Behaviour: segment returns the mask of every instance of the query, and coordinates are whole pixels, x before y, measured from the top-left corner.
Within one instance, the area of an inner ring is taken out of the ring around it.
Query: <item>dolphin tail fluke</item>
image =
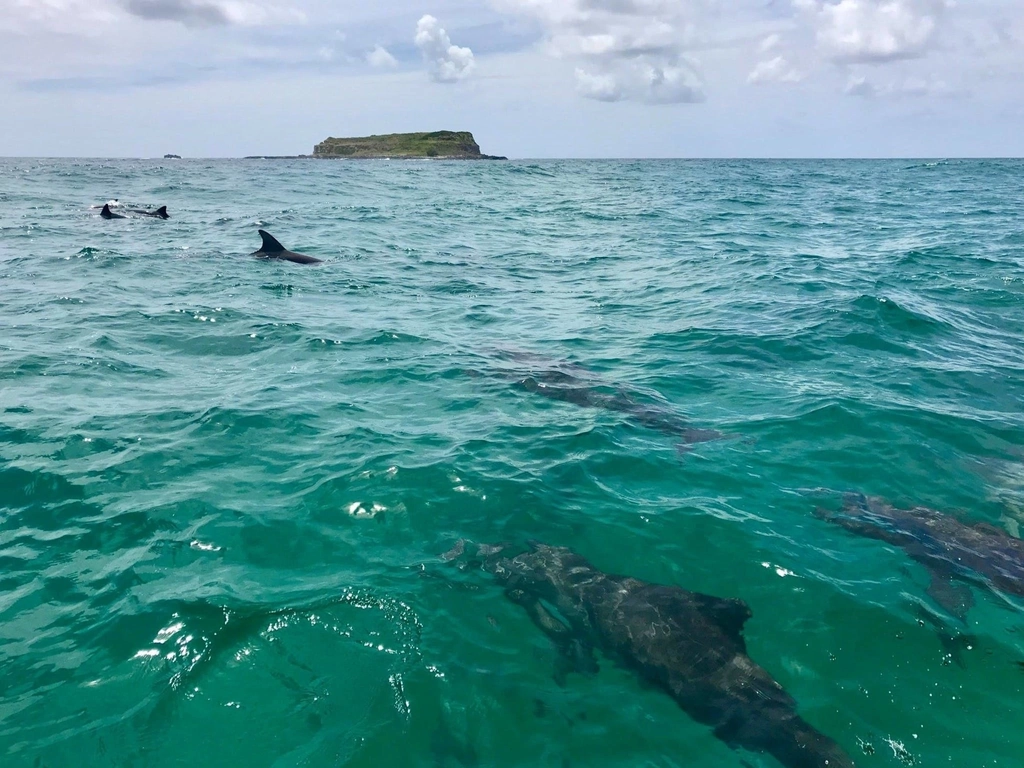
[[[286,250],[283,245],[272,236],[261,228],[258,232],[262,239],[262,245],[260,250],[265,253],[278,253]]]

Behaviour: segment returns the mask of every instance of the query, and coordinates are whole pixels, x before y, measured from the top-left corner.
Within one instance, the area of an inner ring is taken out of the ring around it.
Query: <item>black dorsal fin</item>
[[[104,205],[101,211],[101,215],[107,215],[111,214],[110,207],[109,209],[109,204],[104,204]]]
[[[741,599],[724,599],[706,595],[700,595],[700,600],[707,615],[711,616],[720,627],[729,634],[739,637],[742,633],[745,622],[752,616],[752,612],[748,605]]]
[[[163,218],[169,218],[167,211],[166,205],[159,207],[155,212],[155,214]]]
[[[262,245],[259,251],[266,253],[278,253],[286,250],[283,245],[272,236],[261,228],[258,232],[262,239]]]

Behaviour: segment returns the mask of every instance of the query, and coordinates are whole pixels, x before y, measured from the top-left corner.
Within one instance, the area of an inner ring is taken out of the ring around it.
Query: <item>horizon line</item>
[[[818,161],[822,160],[871,161],[951,161],[974,160],[1024,160],[1024,155],[934,155],[930,156],[876,155],[850,156],[831,155],[813,156],[722,156],[619,156],[567,157],[549,156],[527,157],[506,157],[504,162],[539,161],[654,161],[661,160],[684,161]],[[167,158],[163,156],[106,156],[72,155],[0,155],[0,160],[186,160],[304,160],[361,162],[379,160],[395,161],[458,162],[474,161],[478,158],[410,157],[376,158],[319,157],[311,155],[286,155],[257,154],[242,156],[230,156],[202,155]]]

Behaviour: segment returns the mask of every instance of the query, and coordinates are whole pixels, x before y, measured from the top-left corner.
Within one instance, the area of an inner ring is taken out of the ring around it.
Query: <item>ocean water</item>
[[[906,507],[922,505],[1021,535],[1024,516],[1024,162],[523,161],[494,163],[395,162],[0,160],[0,762],[5,766],[662,766],[778,766],[768,757],[730,749],[665,695],[603,658],[600,673],[554,681],[555,649],[487,573],[458,570],[438,557],[462,537],[478,542],[539,540],[573,548],[604,570],[748,602],[747,651],[794,695],[802,715],[866,766],[1024,766],[1024,606],[980,587],[964,626],[929,600],[926,569],[886,543],[856,536],[811,514],[854,490]],[[521,383],[569,373],[599,393],[616,393],[729,438],[690,445],[614,410],[544,397]],[[326,263],[312,267],[253,259],[258,227]],[[171,220],[102,220],[91,206],[113,198],[137,207],[169,206]],[[962,636],[957,656],[936,627]]]

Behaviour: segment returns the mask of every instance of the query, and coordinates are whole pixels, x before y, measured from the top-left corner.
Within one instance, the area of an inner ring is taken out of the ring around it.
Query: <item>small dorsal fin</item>
[[[260,251],[267,253],[278,253],[286,250],[282,244],[271,235],[264,230],[260,229],[258,232],[262,239],[262,244]]]
[[[725,599],[707,595],[699,595],[700,601],[706,613],[712,617],[727,633],[737,636],[741,635],[745,622],[752,616],[752,612],[748,605],[742,600],[733,598]]]
[[[109,204],[104,204],[104,205],[101,211],[101,215],[107,215],[111,214],[110,207],[109,209]]]
[[[167,211],[166,205],[159,207],[155,212],[155,214],[163,218],[169,218]]]
[[[691,620],[686,618],[696,613],[718,626],[724,634],[735,640],[741,649],[746,649],[742,634],[744,624],[752,615],[752,611],[743,600],[732,598],[727,599],[683,589],[679,587],[662,585],[646,585],[635,588],[637,595],[641,595],[654,606],[663,618],[670,620],[677,615],[684,624]],[[625,584],[636,580],[623,579]]]

